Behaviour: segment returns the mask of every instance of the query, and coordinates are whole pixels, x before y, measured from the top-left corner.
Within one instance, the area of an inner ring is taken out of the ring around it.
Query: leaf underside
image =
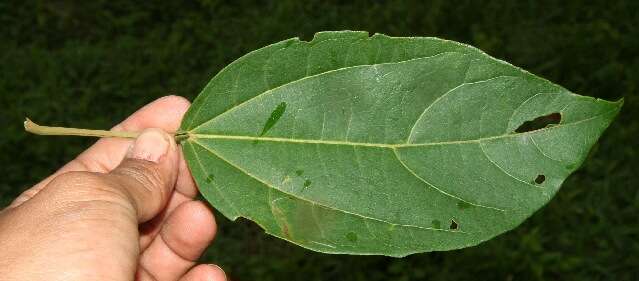
[[[513,228],[551,199],[567,176],[579,167],[594,143],[620,110],[622,102],[610,102],[576,95],[561,87],[490,56],[471,46],[435,38],[395,38],[377,34],[369,37],[366,32],[319,32],[311,42],[289,39],[249,53],[226,67],[211,80],[187,112],[180,128],[190,136],[182,143],[185,157],[201,192],[213,206],[230,219],[241,217],[254,221],[271,234],[306,248],[325,253],[369,254],[402,256],[418,252],[448,250],[472,246]]]

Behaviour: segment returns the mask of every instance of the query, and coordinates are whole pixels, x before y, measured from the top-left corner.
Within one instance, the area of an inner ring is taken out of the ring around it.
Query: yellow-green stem
[[[141,132],[121,131],[95,130],[63,127],[43,126],[37,124],[27,118],[24,124],[25,130],[28,132],[39,135],[62,135],[77,136],[100,137],[130,138],[136,138]],[[172,134],[178,142],[187,138],[187,135],[183,133]]]

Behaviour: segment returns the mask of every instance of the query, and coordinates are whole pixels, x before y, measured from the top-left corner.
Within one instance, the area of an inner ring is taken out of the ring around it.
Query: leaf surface
[[[559,86],[492,57],[471,46],[435,38],[394,38],[379,34],[369,37],[366,32],[319,32],[311,42],[289,39],[249,53],[226,67],[213,78],[194,102],[183,120],[181,130],[189,135],[183,143],[184,155],[201,192],[222,214],[231,219],[243,217],[258,223],[266,232],[312,250],[328,253],[371,254],[402,256],[418,252],[456,249],[475,245],[513,228],[551,199],[567,176],[580,166],[592,146],[617,114],[622,104],[576,95]]]

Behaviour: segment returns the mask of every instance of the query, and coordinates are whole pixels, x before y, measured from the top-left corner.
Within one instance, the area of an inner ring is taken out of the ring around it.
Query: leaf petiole
[[[25,119],[24,126],[25,130],[28,132],[39,135],[56,135],[61,136],[65,135],[70,136],[101,137],[128,138],[136,138],[141,132],[123,131],[95,130],[88,129],[70,128],[65,127],[43,126],[39,125],[27,118]],[[170,133],[175,136],[176,143],[188,138],[188,134],[185,132]]]

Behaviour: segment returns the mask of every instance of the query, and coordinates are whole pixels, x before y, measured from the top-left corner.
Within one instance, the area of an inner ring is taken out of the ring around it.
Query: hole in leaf
[[[537,176],[534,181],[537,184],[542,184],[545,180],[546,179],[545,175],[541,174]]]
[[[559,124],[561,120],[561,114],[556,112],[543,116],[541,116],[529,121],[526,121],[515,130],[516,133],[528,132],[541,129],[549,126]]]
[[[450,230],[457,230],[459,226],[457,222],[455,220],[451,220],[451,223],[449,227]]]
[[[297,176],[301,176],[304,172],[303,170],[296,170],[295,173]]]

